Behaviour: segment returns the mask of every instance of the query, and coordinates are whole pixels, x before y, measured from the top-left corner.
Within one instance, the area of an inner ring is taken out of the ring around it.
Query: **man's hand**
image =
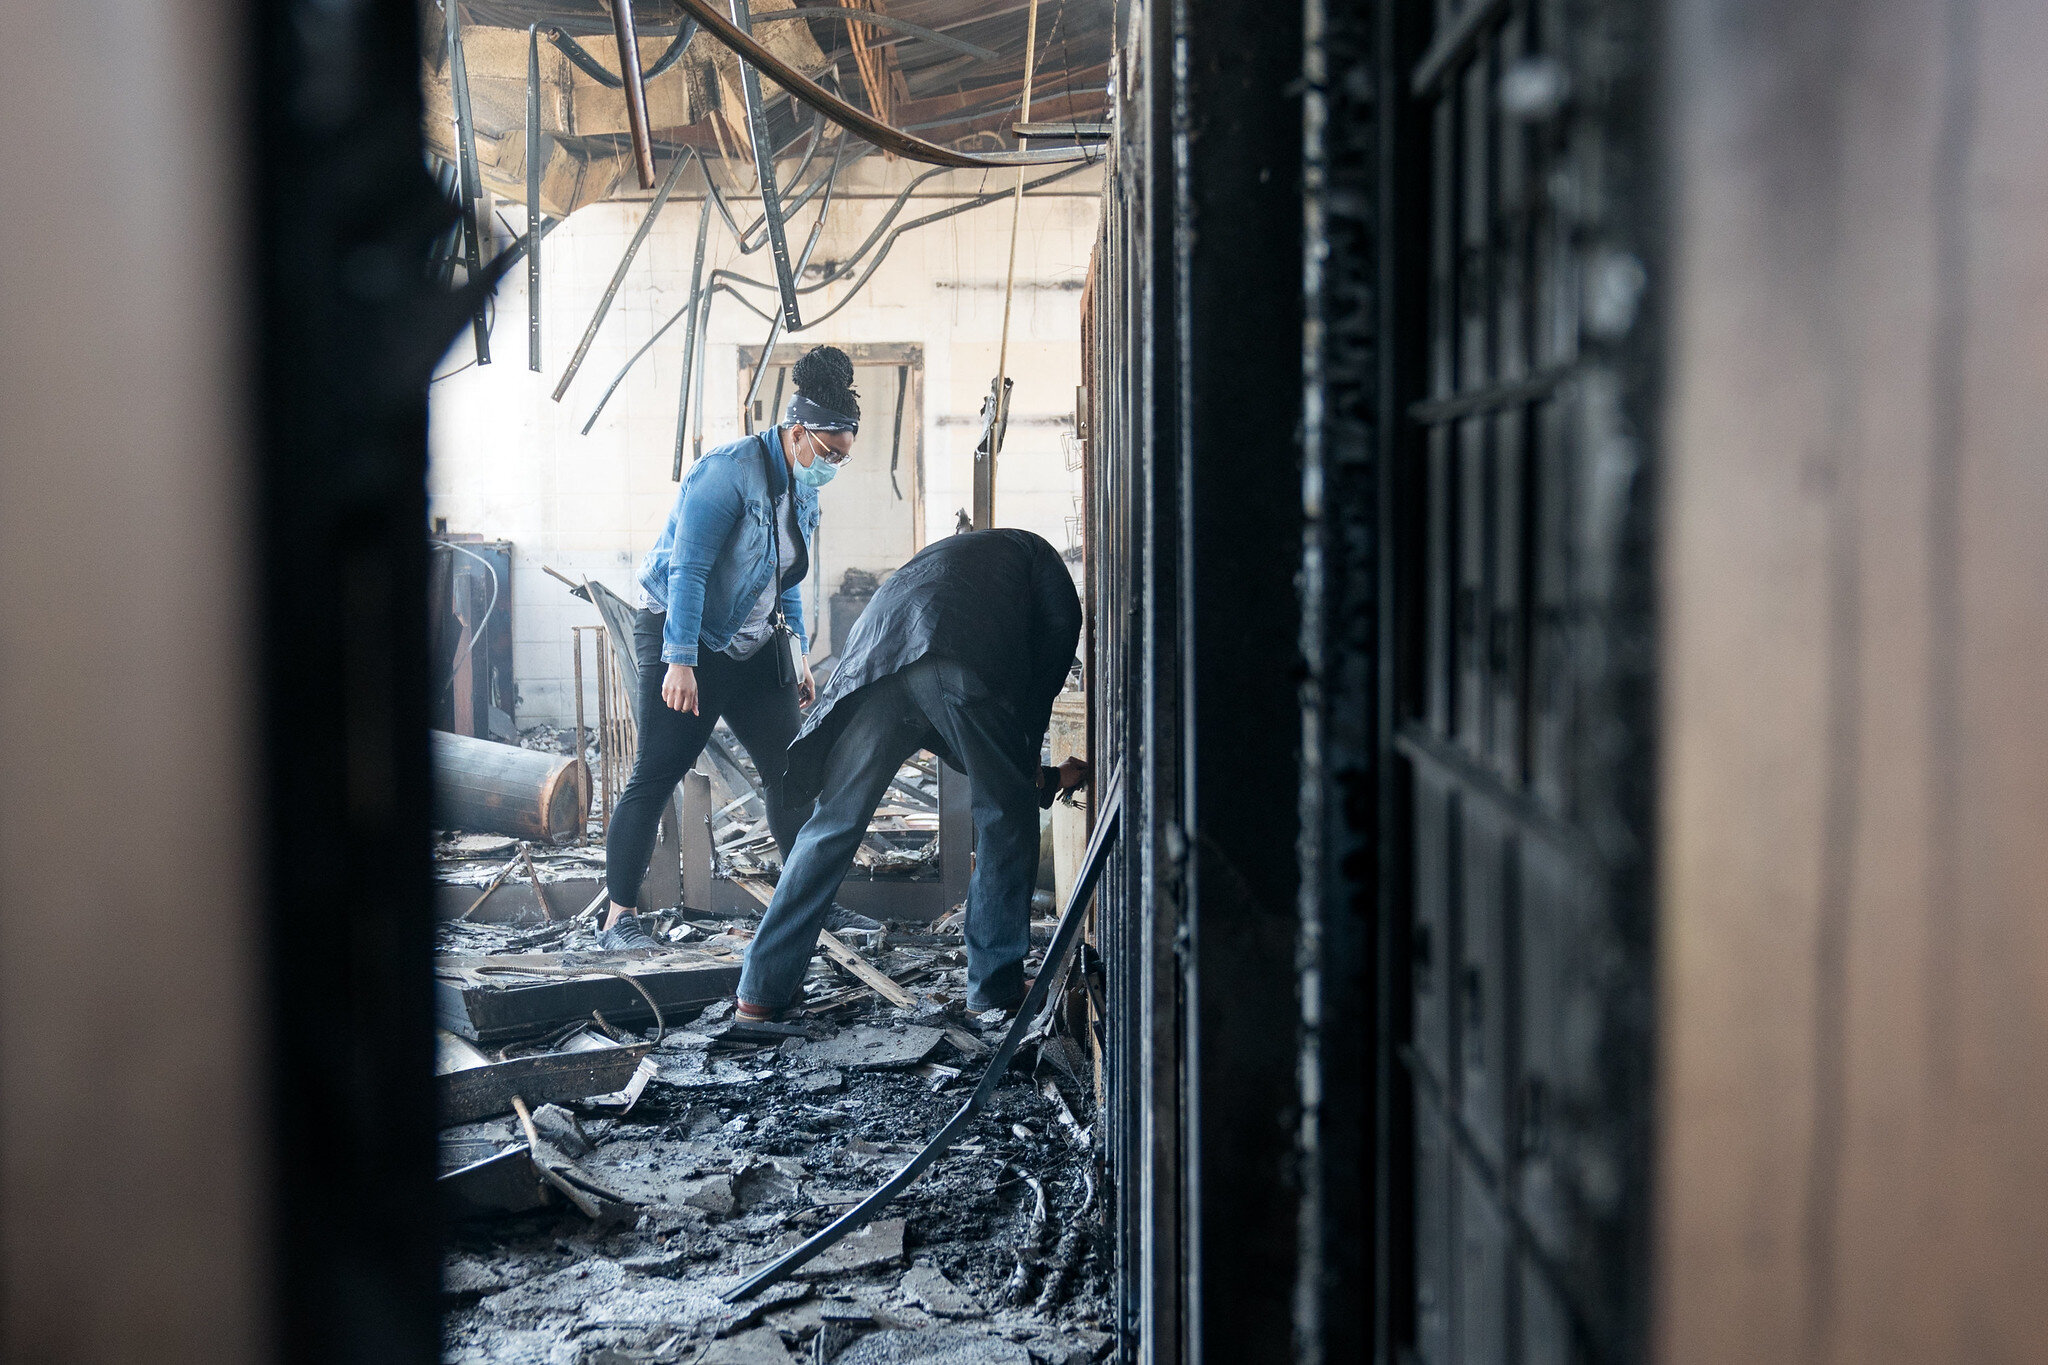
[[[1065,798],[1071,806],[1072,800],[1068,794],[1088,781],[1092,774],[1091,766],[1080,758],[1068,757],[1057,769],[1040,765],[1038,773],[1039,803],[1041,809],[1049,809],[1055,799]]]
[[[805,661],[799,663],[796,682],[798,702],[801,708],[807,708],[814,702],[816,695],[815,683],[809,664]]]
[[[699,692],[694,667],[673,662],[668,667],[661,689],[662,700],[668,707],[679,712],[697,714],[699,709]]]

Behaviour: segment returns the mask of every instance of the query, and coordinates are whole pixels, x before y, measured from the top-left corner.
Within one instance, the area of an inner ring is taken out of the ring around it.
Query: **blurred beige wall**
[[[1666,1364],[2021,1362],[2048,1359],[2048,721],[2048,79],[2048,7],[2035,0],[1821,0],[1774,6],[1678,0],[1664,6],[1674,226],[1664,478],[1659,1343]]]
[[[8,1362],[239,1362],[263,1356],[263,1150],[258,1136],[259,1080],[248,597],[250,468],[242,436],[240,218],[239,8],[213,0],[78,0],[12,7],[0,59],[0,597],[0,711],[7,743],[0,793],[0,1358]]]

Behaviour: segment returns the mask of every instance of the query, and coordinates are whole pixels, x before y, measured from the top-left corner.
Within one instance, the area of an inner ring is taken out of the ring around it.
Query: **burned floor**
[[[664,951],[599,952],[591,922],[532,926],[451,921],[440,928],[443,1117],[504,1109],[442,1130],[440,1183],[452,1230],[445,1254],[443,1359],[448,1362],[1085,1362],[1107,1351],[1109,1245],[1090,1050],[1073,1032],[1073,1008],[1048,1009],[975,1121],[926,1174],[871,1222],[786,1279],[734,1304],[720,1295],[864,1197],[921,1147],[963,1103],[1010,1021],[1000,1012],[966,1015],[959,917],[832,936],[858,966],[818,954],[795,1022],[764,1027],[733,1022],[728,995],[752,920],[682,912],[649,917]],[[511,1089],[473,1083],[522,1062],[522,1092],[561,1097],[515,1114]],[[524,1025],[507,1025],[485,1005],[503,995],[523,996]],[[590,988],[609,989],[615,1004],[567,1017]],[[1052,925],[1034,925],[1034,971]],[[465,1022],[486,1041],[474,1044],[445,1026]],[[637,1027],[666,998],[660,1027]],[[613,1094],[565,1094],[597,1085]]]

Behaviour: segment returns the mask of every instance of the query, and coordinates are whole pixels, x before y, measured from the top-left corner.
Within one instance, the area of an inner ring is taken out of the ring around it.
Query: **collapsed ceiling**
[[[884,123],[966,151],[1012,147],[1023,85],[1028,5],[1019,0],[851,0],[798,5],[791,0],[758,0],[750,7],[755,36],[770,51]],[[461,6],[459,17],[480,186],[505,202],[526,202],[529,57],[536,57],[540,138],[538,192],[542,212],[556,218],[623,192],[638,193],[610,10],[599,0],[479,0]],[[661,0],[633,5],[651,134],[658,156],[694,148],[707,157],[751,158],[739,62],[715,37],[698,31],[679,52],[671,50],[684,29],[680,9]],[[1032,120],[1090,121],[1105,118],[1111,22],[1109,0],[1040,0]],[[425,140],[431,154],[452,164],[459,152],[444,5],[423,4]],[[818,124],[766,76],[761,81],[770,140],[778,152],[796,151]],[[869,22],[852,16],[863,9],[877,16]]]

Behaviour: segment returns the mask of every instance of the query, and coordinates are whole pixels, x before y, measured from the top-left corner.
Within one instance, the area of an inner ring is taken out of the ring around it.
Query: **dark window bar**
[[[1465,52],[1482,29],[1503,15],[1507,7],[1506,0],[1470,0],[1468,7],[1435,36],[1411,75],[1411,92],[1419,96],[1427,93]]]
[[[1415,1092],[1451,1138],[1466,1166],[1478,1176],[1480,1185],[1490,1203],[1501,1216],[1523,1256],[1540,1271],[1582,1344],[1601,1340],[1601,1335],[1584,1316],[1574,1282],[1541,1243],[1517,1203],[1507,1196],[1501,1174],[1450,1105],[1445,1092],[1446,1084],[1407,1043],[1396,1048],[1399,1058],[1415,1082]]]
[[[1395,738],[1395,748],[1415,763],[1426,766],[1456,784],[1460,790],[1488,801],[1511,819],[1520,831],[1537,836],[1558,850],[1598,873],[1607,866],[1587,833],[1547,809],[1527,793],[1510,787],[1495,771],[1472,759],[1463,751],[1419,723],[1404,725]]]
[[[1508,409],[1547,397],[1576,370],[1577,366],[1568,365],[1549,368],[1522,379],[1438,398],[1420,400],[1410,405],[1409,416],[1422,425],[1438,425],[1466,417]]]

